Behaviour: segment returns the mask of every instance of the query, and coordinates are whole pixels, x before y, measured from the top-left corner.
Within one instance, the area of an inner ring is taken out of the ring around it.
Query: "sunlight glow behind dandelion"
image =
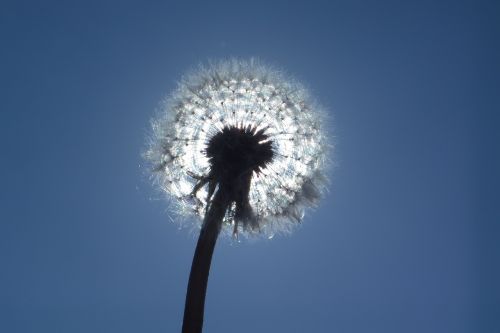
[[[183,78],[177,89],[165,102],[158,117],[152,121],[153,133],[146,156],[155,170],[154,175],[156,183],[174,199],[183,214],[192,214],[203,217],[211,196],[210,183],[206,180],[210,172],[210,162],[206,146],[214,136],[226,129],[251,129],[265,134],[265,142],[269,142],[272,150],[272,159],[257,171],[252,172],[248,200],[253,213],[238,224],[235,204],[229,207],[222,228],[240,233],[244,231],[262,232],[270,236],[277,232],[285,232],[302,219],[305,207],[316,204],[325,183],[323,172],[327,145],[321,126],[322,118],[321,110],[311,99],[303,86],[279,72],[256,61],[229,60],[203,68]]]

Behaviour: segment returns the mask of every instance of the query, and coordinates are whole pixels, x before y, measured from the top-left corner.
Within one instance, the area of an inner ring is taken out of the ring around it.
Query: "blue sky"
[[[84,1],[2,1],[0,13],[0,130],[2,189],[0,193],[0,332],[180,332],[185,290],[196,237],[172,222],[166,202],[150,186],[140,153],[155,109],[185,71],[212,58],[253,57],[286,70],[305,84],[330,114],[328,122],[336,148],[330,189],[317,210],[307,213],[304,223],[293,234],[254,242],[220,241],[216,249],[208,288],[205,332],[490,332],[500,331],[499,253],[498,244],[498,143],[499,5],[491,1],[398,1],[252,2]]]

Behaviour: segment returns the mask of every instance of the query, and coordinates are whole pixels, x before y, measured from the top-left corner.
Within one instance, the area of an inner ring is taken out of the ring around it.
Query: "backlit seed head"
[[[256,61],[228,60],[204,67],[182,79],[177,89],[165,100],[159,113],[152,121],[152,133],[145,156],[152,168],[155,183],[170,196],[184,214],[203,217],[214,191],[221,188],[229,194],[232,204],[225,217],[223,229],[239,233],[253,234],[260,232],[270,236],[277,232],[288,231],[303,218],[304,209],[316,203],[325,185],[324,171],[328,144],[323,133],[321,110],[311,100],[306,90],[301,85],[275,70]]]

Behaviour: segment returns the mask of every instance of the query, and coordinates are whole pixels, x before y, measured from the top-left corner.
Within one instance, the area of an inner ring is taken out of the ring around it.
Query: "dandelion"
[[[183,332],[201,332],[202,328],[205,296],[211,260],[216,241],[221,230],[234,236],[273,235],[278,232],[288,232],[302,220],[305,208],[314,205],[319,198],[325,183],[323,172],[327,145],[321,126],[321,116],[318,106],[314,104],[303,86],[280,73],[255,61],[228,60],[205,67],[183,78],[177,89],[165,102],[160,114],[152,123],[153,131],[146,157],[152,166],[155,183],[172,198],[182,214],[200,217],[195,220],[201,227],[200,233],[191,269],[184,313]]]

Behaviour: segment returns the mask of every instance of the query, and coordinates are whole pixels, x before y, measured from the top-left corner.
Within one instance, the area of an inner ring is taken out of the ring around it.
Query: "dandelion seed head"
[[[241,181],[239,188],[246,188],[246,195],[239,202],[237,194],[224,219],[223,230],[233,230],[241,234],[263,233],[270,237],[278,232],[286,232],[303,219],[304,209],[317,203],[325,184],[324,170],[326,159],[327,142],[323,133],[321,110],[312,100],[303,86],[279,72],[254,60],[245,61],[233,59],[202,67],[182,79],[177,88],[164,102],[158,115],[152,122],[152,134],[145,156],[152,167],[155,183],[173,199],[182,214],[203,217],[209,204],[213,186],[223,186],[223,179]],[[248,177],[239,177],[242,169]],[[225,163],[230,158],[232,163]]]

